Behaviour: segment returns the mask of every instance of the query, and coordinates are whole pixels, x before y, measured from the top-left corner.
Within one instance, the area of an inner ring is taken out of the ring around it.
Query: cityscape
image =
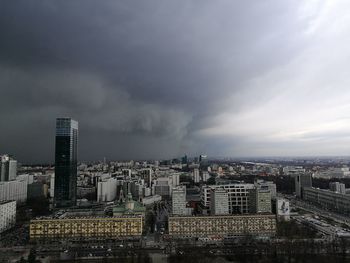
[[[199,263],[219,258],[248,262],[302,260],[330,254],[341,262],[347,261],[350,250],[350,172],[349,168],[350,158],[307,158],[231,159],[213,159],[204,154],[192,158],[186,155],[170,160],[109,161],[104,157],[102,161],[86,163],[79,162],[78,153],[79,123],[70,117],[56,118],[55,147],[55,165],[23,165],[10,154],[1,155],[0,209],[1,213],[0,230],[1,262],[67,262],[80,260],[121,262],[179,262],[196,255]]]
[[[68,263],[72,262],[163,263],[350,263],[350,59],[350,1],[313,0],[303,1],[256,0],[248,1],[216,0],[149,0],[145,1],[127,0],[44,0],[0,0],[0,263]]]

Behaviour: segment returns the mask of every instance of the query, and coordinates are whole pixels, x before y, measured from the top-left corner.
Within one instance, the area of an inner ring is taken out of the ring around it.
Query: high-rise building
[[[16,180],[4,182],[0,182],[0,201],[7,201],[14,200],[18,202],[18,203],[22,203],[26,202],[27,198],[27,190],[28,184],[27,186],[27,181],[23,179],[19,180]]]
[[[272,208],[271,203],[271,194],[270,190],[263,189],[257,188],[255,188],[250,190],[250,195],[249,200],[250,204],[249,208],[250,213],[271,213]]]
[[[221,188],[217,188],[219,189],[211,189],[210,194],[210,211],[211,215],[225,215],[229,214],[229,204],[228,193],[225,189]]]
[[[271,198],[276,198],[277,191],[276,188],[276,184],[274,182],[270,181],[267,181],[258,179],[254,181],[254,184],[256,188],[264,190],[269,190],[271,194]]]
[[[180,186],[176,188],[173,188],[172,193],[172,214],[175,215],[186,215],[187,212],[186,207],[186,187],[184,186]]]
[[[9,229],[14,226],[15,226],[16,220],[16,201],[0,201],[0,233],[1,233]]]
[[[148,187],[151,187],[152,183],[152,178],[153,170],[150,168],[146,168],[142,170],[141,171],[141,178],[144,179],[145,183]]]
[[[11,181],[16,179],[17,173],[17,161],[13,159],[8,155],[3,155],[1,156],[0,157],[0,181]]]
[[[199,156],[199,161],[200,165],[207,165],[208,164],[208,160],[207,155],[203,155],[203,154]]]
[[[200,175],[199,168],[198,170],[197,168],[193,170],[193,177],[194,183],[199,183],[200,181]]]
[[[78,122],[73,120],[70,118],[56,118],[56,133],[55,156],[55,189],[54,198],[56,207],[64,207],[76,205],[77,170],[77,157],[78,135]]]
[[[312,187],[312,175],[309,173],[304,173],[296,175],[295,176],[295,192],[297,197],[301,198],[303,197],[302,190],[303,188],[308,187]]]
[[[113,201],[116,199],[117,195],[117,182],[116,178],[110,178],[104,181],[98,182],[97,189],[97,202],[108,202]]]

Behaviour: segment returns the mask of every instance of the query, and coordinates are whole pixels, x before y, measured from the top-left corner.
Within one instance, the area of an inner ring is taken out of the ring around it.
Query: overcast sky
[[[312,155],[350,155],[350,2],[346,0],[333,1],[319,0],[298,1],[292,0],[237,1],[229,0],[188,0],[184,1],[150,0],[145,1],[121,0],[86,0],[58,1],[11,0],[0,2],[0,153],[12,153],[21,162],[45,162],[54,160],[55,117],[70,116],[79,122],[79,160],[120,159],[138,159],[167,158],[205,153],[211,156],[273,156]]]

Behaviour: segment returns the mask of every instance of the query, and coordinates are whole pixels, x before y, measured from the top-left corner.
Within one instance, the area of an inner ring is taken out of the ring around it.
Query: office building
[[[78,122],[73,120],[70,118],[58,118],[56,121],[56,132],[55,155],[55,183],[54,202],[56,207],[67,207],[76,205],[77,172],[78,129]]]
[[[337,182],[331,182],[329,185],[331,191],[336,192],[342,194],[346,194],[346,191],[345,184]]]
[[[243,236],[247,235],[260,236],[274,236],[276,233],[276,219],[275,215],[226,215],[224,216],[170,216],[168,220],[169,230],[169,235],[173,238],[183,238],[206,237],[213,236],[220,237]]]
[[[271,194],[270,190],[268,190],[257,188],[255,188],[250,190],[250,195],[249,199],[250,207],[250,213],[271,213],[272,209],[271,204]]]
[[[305,173],[303,174],[299,174],[295,175],[295,192],[297,197],[302,198],[303,198],[303,188],[310,187],[312,187],[312,175],[309,173]]]
[[[153,184],[152,189],[153,195],[159,195],[166,199],[171,197],[173,184],[173,177],[161,177],[156,180],[154,186]]]
[[[211,189],[210,192],[210,211],[211,215],[225,215],[229,214],[229,207],[228,194],[226,190],[222,188],[218,188],[216,189]]]
[[[336,212],[345,214],[350,215],[350,195],[332,191],[324,189],[320,189],[309,187],[308,188],[304,188],[303,199],[306,201],[319,206],[325,209],[334,211]]]
[[[15,226],[16,220],[16,201],[0,201],[0,234],[5,231]]]
[[[172,189],[172,214],[175,215],[186,215],[187,212],[186,207],[186,187],[184,186],[180,186]]]
[[[267,181],[258,179],[259,180],[255,180],[254,184],[256,188],[263,190],[269,190],[271,194],[271,198],[276,198],[277,192],[276,185],[275,183],[271,181]]]
[[[226,190],[228,194],[229,208],[229,214],[244,214],[249,213],[249,190],[254,188],[254,184],[237,184],[233,183],[235,184],[231,184],[211,185],[202,187],[201,192],[201,202],[202,210],[204,214],[210,214],[210,189],[222,188]]]
[[[149,168],[141,170],[141,179],[143,179],[145,183],[145,184],[147,187],[151,187],[152,183],[152,179],[153,171],[151,168]]]

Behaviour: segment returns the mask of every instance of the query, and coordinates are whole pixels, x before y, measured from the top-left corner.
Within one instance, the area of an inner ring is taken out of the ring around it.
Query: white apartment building
[[[0,182],[0,201],[16,201],[20,203],[22,203],[26,202],[27,198],[27,184],[26,180],[13,180],[15,181]]]
[[[16,221],[16,201],[4,201],[0,202],[0,233],[1,233],[11,228],[15,225]]]
[[[210,189],[222,188],[226,190],[228,194],[229,210],[229,214],[244,214],[249,213],[249,190],[254,188],[254,184],[224,184],[222,185],[210,185],[202,187],[201,192],[201,198],[202,206],[206,207],[206,208],[210,209]]]
[[[229,209],[228,194],[226,190],[222,188],[218,188],[216,189],[211,189],[210,194],[211,199],[210,202],[210,211],[211,215],[225,215],[229,214]]]
[[[202,176],[201,177],[203,178],[201,178],[203,182],[207,182],[210,177],[209,173],[206,171],[202,171]]]
[[[200,181],[200,174],[199,169],[194,169],[193,172],[193,177],[194,183],[199,183]]]
[[[13,159],[8,155],[3,155],[1,156],[0,157],[0,181],[8,181],[15,180],[17,175],[17,161]]]
[[[117,180],[114,178],[109,178],[104,181],[98,182],[97,195],[97,202],[108,202],[113,201],[116,199],[117,193]]]

